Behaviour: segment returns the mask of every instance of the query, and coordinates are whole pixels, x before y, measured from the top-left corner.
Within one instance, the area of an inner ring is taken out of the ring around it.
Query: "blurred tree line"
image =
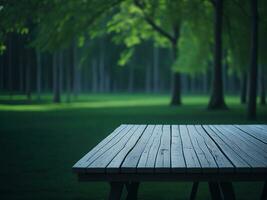
[[[32,93],[36,93],[39,100],[43,93],[53,92],[53,102],[62,102],[62,94],[66,94],[66,101],[69,102],[83,92],[134,92],[163,93],[171,90],[171,105],[182,105],[182,95],[187,93],[210,94],[209,109],[227,109],[224,99],[224,93],[234,94],[240,93],[240,103],[247,103],[248,109],[248,117],[252,119],[256,117],[256,105],[257,89],[259,87],[260,103],[265,104],[266,67],[267,61],[266,49],[267,19],[267,2],[263,0],[178,0],[51,0],[0,0],[0,90],[9,93],[11,99],[13,94],[24,93],[30,101]]]

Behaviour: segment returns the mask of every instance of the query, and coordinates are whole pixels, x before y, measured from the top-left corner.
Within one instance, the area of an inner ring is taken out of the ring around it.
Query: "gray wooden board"
[[[219,172],[225,173],[229,173],[234,171],[235,167],[233,165],[230,161],[224,154],[220,149],[216,143],[212,140],[206,132],[201,125],[196,125],[195,127],[197,131],[196,134],[198,134],[200,138],[201,137],[205,144],[208,149],[216,162],[218,167]]]
[[[228,132],[228,134],[227,135],[227,131],[222,129],[221,126],[211,125],[211,126],[215,131],[217,128],[216,134],[220,136],[225,142],[225,143],[229,144],[234,151],[238,154],[251,166],[252,166],[252,170],[259,171],[264,170],[265,166],[265,165],[257,156],[256,152],[251,149],[245,144],[233,135]]]
[[[216,131],[216,130],[214,131],[211,127],[207,125],[204,125],[202,126],[207,133],[218,146],[236,168],[235,167],[235,171],[240,172],[249,172],[251,167],[248,163],[244,161],[242,157],[233,150],[230,145],[223,140],[215,133]]]
[[[255,145],[249,140],[240,136],[232,125],[218,125],[215,127],[220,127],[220,129],[223,133],[227,137],[233,141],[237,144],[238,144],[240,148],[244,151],[251,157],[255,160],[256,160],[264,166],[267,167],[267,154],[263,152],[261,148],[260,149],[258,145]]]
[[[186,168],[187,172],[192,173],[200,173],[201,171],[201,166],[197,156],[190,139],[187,127],[185,126],[187,125],[180,125],[179,128],[180,128],[180,132],[182,140],[182,144],[185,160],[186,164]]]
[[[170,157],[171,150],[170,146],[171,144],[171,140],[170,125],[163,125],[163,129],[162,130],[163,132],[161,137],[160,144],[157,155],[155,165],[155,172],[163,173],[167,173],[171,171],[171,155]]]
[[[252,129],[246,125],[234,125],[237,127],[242,130],[246,133],[254,137],[264,143],[267,144],[267,139],[265,135],[261,134],[261,133],[256,131]]]
[[[123,138],[127,136],[128,132],[134,129],[135,129],[134,125],[129,125],[124,129],[117,135],[110,140],[107,144],[98,148],[98,151],[91,155],[91,156],[83,165],[85,166],[85,170],[88,171],[87,167],[96,160],[104,154],[106,153],[106,151],[115,146],[122,140],[123,140]]]
[[[218,167],[216,162],[213,157],[206,145],[205,142],[202,137],[200,137],[194,125],[188,125],[187,127],[189,135],[190,138],[195,151],[200,162],[201,166],[203,172],[216,172],[218,171]]]
[[[267,138],[267,129],[265,128],[266,129],[262,128],[258,128],[257,126],[253,125],[245,125],[248,127],[256,131],[257,132],[261,133],[263,135]]]
[[[242,131],[236,127],[232,125],[222,125],[221,128],[228,131],[239,139],[250,148],[257,152],[257,157],[258,155],[261,160],[262,158],[265,163],[267,162],[267,145],[261,142],[250,135],[247,134]]]
[[[88,166],[89,162],[90,162],[89,159],[100,150],[105,147],[108,146],[109,142],[116,138],[117,137],[121,137],[124,135],[120,133],[123,131],[125,132],[122,133],[124,133],[128,132],[123,130],[127,130],[133,126],[134,125],[121,125],[117,128],[109,135],[104,139],[90,151],[76,163],[73,167],[73,169],[80,170],[78,169],[83,169]]]
[[[125,158],[125,159],[121,167],[121,172],[126,173],[133,173],[137,172],[137,166],[141,156],[149,140],[152,136],[155,125],[148,125],[142,136],[138,142]]]
[[[257,125],[253,125],[256,126],[258,128],[263,129],[267,131],[267,125],[259,124]]]
[[[162,133],[162,125],[156,125],[153,131],[153,133],[142,154],[139,161],[137,171],[141,173],[153,173],[154,171],[155,162],[159,146],[160,146],[160,141]]]
[[[177,173],[182,173],[186,171],[186,167],[184,155],[183,151],[182,142],[178,125],[172,125],[171,128],[171,166],[172,172]]]
[[[120,151],[131,137],[133,136],[135,132],[139,127],[140,126],[136,125],[126,133],[119,141],[109,148],[105,150],[105,152],[98,157],[93,162],[88,165],[86,171],[88,172],[97,173],[101,173],[105,172],[106,167],[112,160]]]
[[[132,125],[122,125],[117,128],[74,165],[73,170],[78,173],[105,174],[143,174],[147,173],[166,174],[172,173],[177,174],[189,174],[204,173],[213,174],[217,172],[220,173],[248,172],[267,173],[267,125]]]
[[[121,165],[129,151],[133,148],[141,136],[146,127],[146,125],[140,125],[138,128],[130,138],[124,145],[122,149],[121,149],[108,165],[106,168],[106,171],[109,172],[113,173],[115,172],[119,172],[120,168]]]

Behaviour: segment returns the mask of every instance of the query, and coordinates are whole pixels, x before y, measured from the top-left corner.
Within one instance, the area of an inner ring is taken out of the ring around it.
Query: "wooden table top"
[[[205,176],[206,177],[227,176],[228,173],[230,177],[242,174],[244,178],[258,174],[257,179],[261,178],[267,174],[267,125],[140,125],[124,124],[117,128],[73,166],[73,171],[79,175],[86,175],[87,179],[102,180],[110,178],[115,178],[119,176],[124,178],[131,177],[148,177],[149,180],[158,177],[160,180],[163,174],[167,180],[177,177],[184,179],[197,177]]]

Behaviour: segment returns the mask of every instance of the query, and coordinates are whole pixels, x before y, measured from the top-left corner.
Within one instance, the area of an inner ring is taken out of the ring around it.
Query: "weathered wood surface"
[[[132,125],[121,125],[81,159],[73,166],[73,171],[79,173],[108,175],[125,174],[199,174],[242,173],[267,173],[267,125]]]

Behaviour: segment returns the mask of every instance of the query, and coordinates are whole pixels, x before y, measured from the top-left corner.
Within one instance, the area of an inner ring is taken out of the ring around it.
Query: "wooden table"
[[[128,124],[126,125],[121,125],[76,163],[73,167],[73,171],[77,173],[79,181],[106,181],[110,183],[111,187],[109,199],[120,199],[121,193],[124,185],[128,192],[127,199],[136,199],[139,183],[146,181],[190,181],[194,183],[191,191],[190,200],[195,198],[198,186],[198,182],[203,181],[208,182],[211,195],[213,199],[234,199],[235,197],[231,182],[236,181],[261,181],[265,182],[261,198],[266,200],[267,192],[267,125],[136,125]]]

